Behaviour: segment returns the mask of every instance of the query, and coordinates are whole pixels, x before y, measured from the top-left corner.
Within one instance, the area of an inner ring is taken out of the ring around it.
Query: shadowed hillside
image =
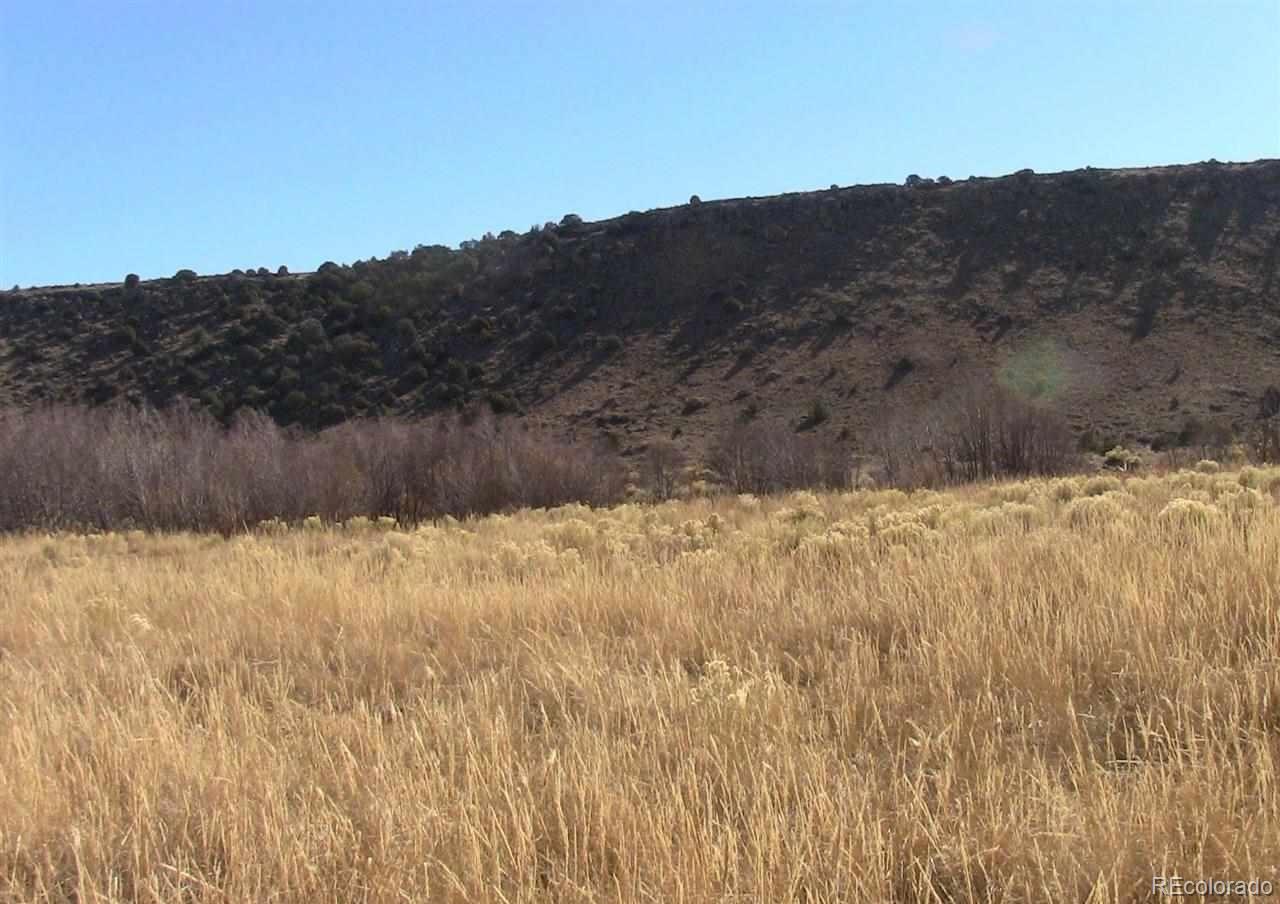
[[[626,452],[662,436],[694,448],[735,421],[752,419],[781,428],[821,431],[852,445],[866,442],[888,415],[926,411],[969,377],[994,375],[1012,391],[1060,407],[1086,444],[1189,442],[1209,430],[1243,430],[1266,409],[1265,392],[1280,381],[1280,160],[1038,175],[854,187],[766,198],[703,202],[587,223],[570,214],[558,224],[467,243],[455,251],[438,245],[305,275],[257,271],[96,286],[31,289],[0,294],[0,403],[130,399],[164,405],[183,395],[226,420],[243,407],[262,409],[281,422],[320,427],[366,413],[414,414],[477,403],[521,413],[578,439],[604,433]]]

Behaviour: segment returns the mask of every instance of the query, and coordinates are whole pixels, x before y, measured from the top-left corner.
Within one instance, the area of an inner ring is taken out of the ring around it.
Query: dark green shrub
[[[405,317],[398,320],[396,324],[396,334],[399,341],[407,346],[411,346],[418,341],[417,329],[415,323],[409,318]]]
[[[355,318],[357,309],[354,305],[346,301],[339,300],[332,303],[329,307],[326,313],[328,321],[335,325],[342,326],[348,324]]]
[[[487,395],[487,400],[492,410],[497,414],[504,414],[513,412],[518,409],[518,405],[515,399],[510,393],[504,392],[494,392]]]
[[[331,402],[322,406],[319,411],[317,418],[319,426],[325,427],[335,425],[345,420],[347,416],[347,411],[345,407],[335,402]]]
[[[295,334],[301,341],[303,349],[317,346],[327,341],[327,333],[323,324],[318,318],[310,317],[300,323]]]
[[[1259,400],[1259,418],[1266,419],[1280,415],[1280,387],[1271,384],[1262,394]]]
[[[543,355],[555,349],[558,345],[555,335],[549,330],[543,329],[536,332],[531,336],[530,343],[531,351],[536,355]]]
[[[184,368],[179,378],[180,384],[187,389],[198,389],[204,386],[208,381],[208,374],[203,370],[194,366],[189,366]]]
[[[283,399],[281,405],[282,409],[291,416],[297,417],[308,408],[309,402],[307,395],[300,390],[295,390],[288,393]]]
[[[88,396],[89,400],[94,404],[99,405],[104,404],[114,398],[117,393],[117,388],[108,383],[103,380],[97,380],[89,391]]]
[[[491,338],[495,332],[495,323],[492,318],[476,315],[468,321],[466,329],[473,334],[488,338]]]
[[[429,375],[426,369],[420,364],[414,364],[403,373],[397,381],[397,385],[402,392],[408,392],[421,386],[429,379]]]
[[[211,389],[207,389],[200,394],[198,401],[213,417],[218,418],[222,417],[225,412],[226,405],[222,395],[215,390]]]
[[[251,327],[258,336],[268,339],[273,339],[283,334],[288,326],[285,320],[272,312],[263,312],[251,320]]]
[[[365,336],[353,334],[344,334],[334,340],[332,348],[335,359],[348,365],[367,364],[376,358],[379,354],[378,347]]]
[[[300,383],[300,374],[294,369],[287,366],[281,370],[278,378],[275,383],[277,393],[289,391],[297,387]]]
[[[815,399],[811,404],[806,414],[805,419],[806,424],[811,427],[819,425],[826,422],[830,416],[830,412],[825,402],[821,399]]]

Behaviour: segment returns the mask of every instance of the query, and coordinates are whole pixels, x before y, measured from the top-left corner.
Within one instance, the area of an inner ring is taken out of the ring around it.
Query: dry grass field
[[[1207,464],[1164,476],[1059,478],[908,494],[893,490],[706,499],[598,510],[574,506],[400,531],[381,523],[266,525],[246,536],[109,534],[12,537],[0,542],[0,899],[29,902],[533,902],[1138,901],[1150,899],[1152,875],[1280,879],[1280,469],[1217,473]]]

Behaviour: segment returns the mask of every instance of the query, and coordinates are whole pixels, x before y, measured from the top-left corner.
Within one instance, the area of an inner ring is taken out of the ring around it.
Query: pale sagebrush
[[[1085,480],[1031,481],[929,494],[861,493],[524,512],[403,529],[299,528],[242,536],[22,536],[0,541],[0,687],[7,724],[0,741],[0,898],[25,901],[719,901],[1133,901],[1158,873],[1225,875],[1280,863],[1280,793],[1273,775],[1280,528],[1269,475],[1186,474],[1128,479],[1079,499]]]

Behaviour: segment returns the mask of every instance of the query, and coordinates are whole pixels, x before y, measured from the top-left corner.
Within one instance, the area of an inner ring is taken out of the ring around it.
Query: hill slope
[[[580,436],[606,431],[625,450],[676,431],[692,447],[744,415],[794,430],[817,404],[831,414],[818,428],[857,442],[871,436],[888,412],[924,410],[971,375],[996,375],[1008,385],[1061,407],[1079,432],[1093,431],[1098,442],[1183,438],[1215,420],[1241,428],[1257,415],[1264,390],[1280,381],[1280,161],[1037,175],[856,187],[764,198],[704,202],[584,224],[575,217],[519,236],[509,232],[452,250],[438,246],[302,275],[235,274],[105,286],[34,289],[0,294],[0,402],[27,405],[46,399],[105,401],[117,397],[162,404],[185,394],[225,417],[242,407],[262,407],[280,420],[318,426],[368,412],[418,413],[484,399]]]

